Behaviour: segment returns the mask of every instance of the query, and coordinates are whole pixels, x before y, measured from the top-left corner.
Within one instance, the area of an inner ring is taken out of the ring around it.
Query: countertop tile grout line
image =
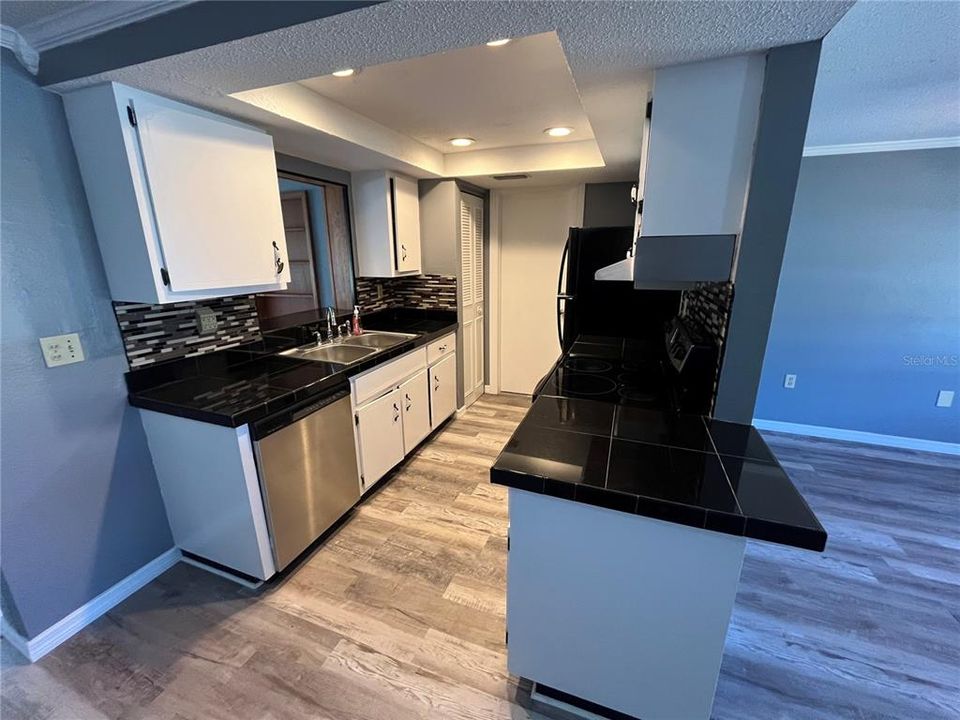
[[[730,479],[718,449],[717,448],[705,416],[701,416],[701,420],[703,424],[719,465],[730,490],[734,499],[737,509],[741,516],[745,516],[738,497]]]
[[[609,479],[609,474],[612,456],[612,450],[616,427],[620,411],[620,406],[614,406],[614,411],[612,414],[610,432],[608,440],[608,452],[605,470],[604,483],[604,489],[609,489],[608,485]]]

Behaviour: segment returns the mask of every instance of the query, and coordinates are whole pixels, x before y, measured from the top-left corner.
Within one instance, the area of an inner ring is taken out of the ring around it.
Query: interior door
[[[436,427],[449,417],[456,409],[456,353],[446,357],[429,368],[431,413],[431,426]]]
[[[394,225],[395,261],[397,272],[419,272],[421,264],[420,239],[419,196],[417,182],[400,176],[390,176],[390,183]]]
[[[411,452],[429,433],[431,429],[427,369],[423,369],[411,378],[400,385],[399,391],[402,404],[402,419],[405,454]]]
[[[265,133],[138,96],[135,105],[138,135],[164,263],[172,291],[191,291],[276,285],[290,280],[272,139]]]
[[[461,295],[461,318],[463,346],[463,383],[464,405],[468,406],[483,394],[484,378],[484,265],[483,261],[484,211],[482,199],[472,195],[460,193],[460,229],[462,290]]]
[[[364,405],[356,410],[359,453],[360,455],[362,483],[366,489],[378,480],[403,459],[405,455],[402,420],[401,395],[399,390],[395,389]]]

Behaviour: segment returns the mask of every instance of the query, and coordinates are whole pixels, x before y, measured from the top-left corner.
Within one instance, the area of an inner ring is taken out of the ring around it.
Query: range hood
[[[641,236],[636,241],[632,255],[620,261],[597,270],[594,278],[603,281],[632,281],[636,289],[676,290],[688,289],[698,282],[721,282],[730,280],[737,235],[725,234],[721,235],[675,235]]]

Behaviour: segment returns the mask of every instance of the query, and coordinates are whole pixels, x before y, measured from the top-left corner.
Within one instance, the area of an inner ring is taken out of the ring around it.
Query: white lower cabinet
[[[429,368],[430,384],[431,427],[436,427],[452,415],[456,408],[456,387],[457,377],[456,354],[452,353],[436,363]]]
[[[402,422],[405,453],[410,453],[429,433],[431,428],[427,369],[424,369],[400,385],[399,390],[402,402]]]
[[[425,347],[421,347],[351,378],[351,395],[355,420],[355,437],[362,492],[366,492],[456,410],[457,367],[455,334],[451,333]]]
[[[357,434],[357,442],[362,490],[366,490],[403,459],[405,454],[401,403],[402,397],[400,389],[394,388],[381,396],[355,409],[355,418]]]

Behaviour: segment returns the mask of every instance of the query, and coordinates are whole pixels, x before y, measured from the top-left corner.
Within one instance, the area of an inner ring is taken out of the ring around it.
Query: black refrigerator
[[[594,276],[597,270],[624,259],[632,246],[633,227],[592,227],[588,228],[570,228],[560,265],[557,298],[557,331],[562,350],[567,351],[579,335],[616,336],[662,340],[664,325],[679,312],[680,291],[635,290],[632,281],[596,280]]]

